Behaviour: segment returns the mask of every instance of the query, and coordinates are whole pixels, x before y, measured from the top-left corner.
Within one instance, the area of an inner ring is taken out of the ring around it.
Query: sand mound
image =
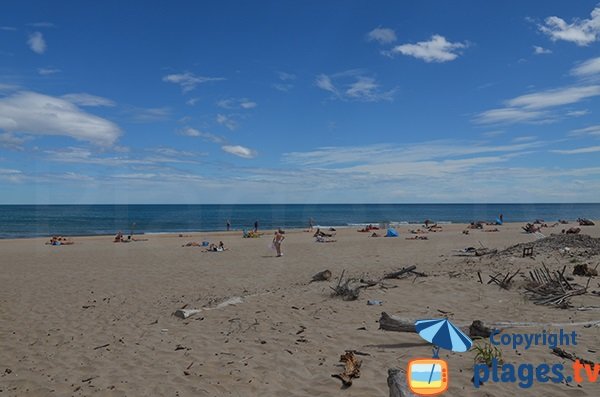
[[[600,255],[600,238],[594,238],[587,235],[561,234],[557,234],[532,242],[516,244],[498,253],[497,255],[504,256],[521,256],[524,248],[528,248],[533,247],[535,254],[551,254],[556,253],[568,247],[571,252],[592,255]]]

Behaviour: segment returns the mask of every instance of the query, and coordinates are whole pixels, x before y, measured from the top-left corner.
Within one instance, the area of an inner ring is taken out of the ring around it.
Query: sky
[[[0,204],[227,203],[464,203],[599,202],[600,193],[600,3],[596,1],[285,1],[55,1],[4,0],[0,5]]]

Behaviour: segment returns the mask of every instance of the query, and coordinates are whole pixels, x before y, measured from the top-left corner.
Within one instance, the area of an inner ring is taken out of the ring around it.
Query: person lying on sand
[[[423,230],[419,228],[420,229],[413,229],[409,231],[410,233],[415,234],[425,234],[430,232],[427,230]]]
[[[482,221],[478,221],[476,222],[471,222],[469,226],[470,229],[483,229],[483,223]]]
[[[431,232],[435,232],[442,231],[442,227],[436,224],[435,224],[428,227],[427,230]]]
[[[115,243],[128,242],[130,241],[126,239],[121,231],[119,231],[115,236],[113,242]]]
[[[375,232],[374,232],[368,237],[381,237],[381,235]]]
[[[225,248],[224,244],[221,240],[219,243],[220,244],[215,244],[211,243],[205,252],[221,252],[229,250],[228,248]]]
[[[183,243],[182,247],[201,247],[202,245],[201,243],[197,242],[188,242],[184,244]]]
[[[565,229],[562,230],[561,233],[566,234],[579,234],[581,232],[581,228],[572,227],[565,231]]]
[[[373,230],[379,230],[379,227],[375,226],[374,226],[371,224],[370,224],[365,227],[359,230],[356,231],[361,232],[369,232]]]
[[[53,236],[49,241],[44,244],[49,245],[57,246],[64,245],[71,245],[75,243],[71,240],[65,237],[59,236]]]
[[[428,238],[429,237],[425,236],[416,235],[416,236],[404,238],[407,240],[428,240]]]
[[[482,230],[485,232],[499,232],[499,229],[498,228],[494,228],[492,229],[488,229]]]
[[[336,234],[334,233],[326,233],[320,230],[320,228],[319,227],[315,233],[314,233],[313,237],[319,237],[317,236],[326,237],[332,237]]]
[[[317,235],[316,237],[315,235],[316,241],[316,242],[321,243],[333,243],[337,241],[337,240],[329,238],[330,237],[320,236],[322,235]]]
[[[265,233],[261,233],[253,231],[254,230],[249,231],[243,230],[243,238],[258,238],[260,237]]]
[[[521,228],[527,233],[535,233],[540,231],[541,227],[539,226],[537,226],[531,223],[527,223],[527,225]]]

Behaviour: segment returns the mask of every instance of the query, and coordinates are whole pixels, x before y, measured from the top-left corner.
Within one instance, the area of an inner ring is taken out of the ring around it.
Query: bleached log
[[[179,309],[174,312],[174,316],[184,319],[186,319],[201,312],[203,310],[195,309]]]
[[[501,332],[505,329],[512,328],[539,328],[558,327],[562,328],[575,327],[600,327],[600,320],[596,320],[581,322],[550,323],[532,322],[498,322],[485,324],[479,320],[475,320],[470,324],[456,324],[456,326],[472,337],[488,337],[492,330],[496,329]],[[393,316],[383,312],[379,320],[380,326],[379,328],[386,331],[404,332],[416,333],[415,324],[416,320],[403,318],[397,316]]]
[[[388,376],[387,381],[389,389],[389,397],[418,397],[409,390],[407,385],[406,378],[405,374],[401,371],[397,369],[388,369]]]
[[[388,331],[403,332],[407,332],[416,333],[415,322],[414,320],[411,320],[389,315],[384,311],[379,319],[380,329]]]

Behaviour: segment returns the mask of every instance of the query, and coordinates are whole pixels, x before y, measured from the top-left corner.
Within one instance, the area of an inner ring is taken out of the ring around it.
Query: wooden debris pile
[[[417,266],[413,265],[401,269],[401,270],[385,274],[384,276],[378,279],[372,280],[353,278],[348,278],[344,279],[345,269],[341,274],[337,284],[335,287],[329,287],[333,290],[332,297],[341,297],[341,298],[349,301],[358,299],[361,289],[365,289],[370,287],[379,286],[385,289],[384,281],[390,279],[403,279],[413,275],[416,277],[427,277],[427,274],[415,270]]]
[[[340,276],[337,285],[334,287],[329,287],[333,290],[332,297],[340,297],[344,300],[350,301],[358,299],[360,293],[360,289],[367,288],[369,285],[361,283],[359,279],[353,278],[346,278],[344,281],[345,269]]]
[[[509,257],[507,256],[515,257],[522,256],[523,248],[533,248],[536,255],[549,254],[555,254],[564,249],[569,247],[569,252],[589,257],[589,256],[600,255],[600,238],[595,238],[582,234],[556,234],[531,242],[517,244],[497,253],[496,256]]]
[[[535,304],[555,306],[562,308],[568,308],[570,305],[570,299],[575,296],[587,293],[587,286],[582,288],[576,288],[568,281],[564,275],[566,269],[565,265],[561,271],[556,271],[552,272],[542,263],[543,267],[535,269],[529,272],[530,282],[525,288],[530,298]]]

